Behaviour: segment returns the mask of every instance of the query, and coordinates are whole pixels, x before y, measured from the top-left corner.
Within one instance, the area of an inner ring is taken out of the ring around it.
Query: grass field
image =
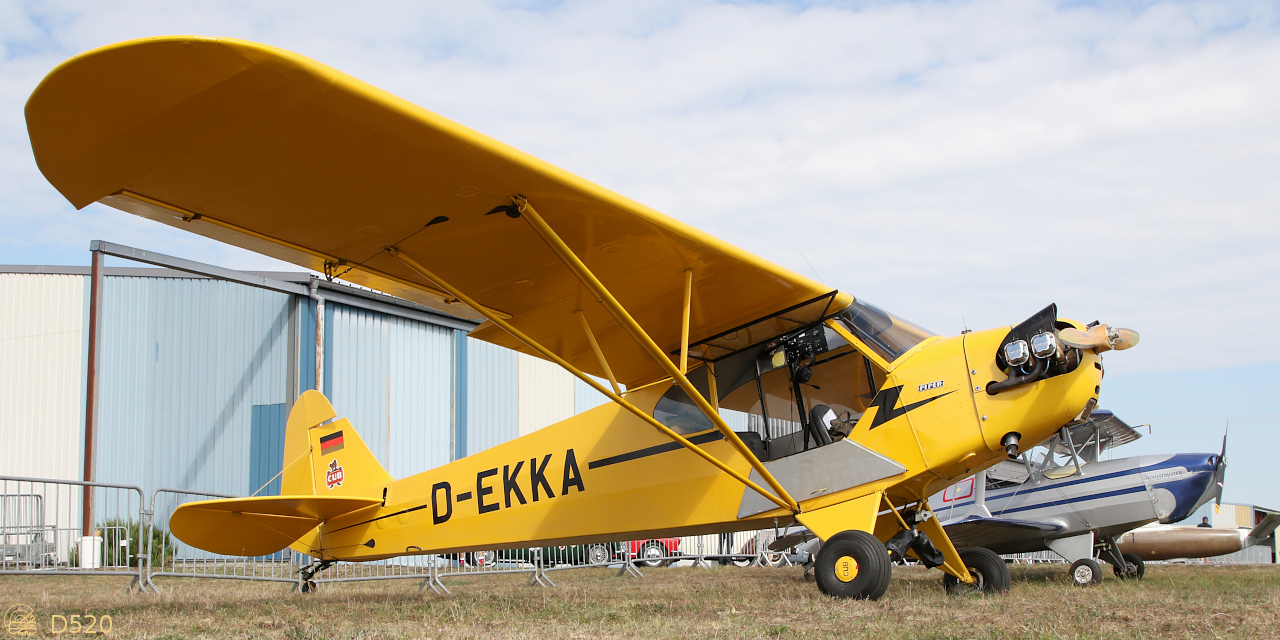
[[[1067,584],[1064,565],[1012,567],[1012,591],[1004,597],[944,596],[938,571],[897,567],[888,593],[879,602],[839,601],[822,596],[813,584],[802,581],[800,568],[676,568],[648,570],[645,578],[615,577],[615,571],[596,569],[556,572],[557,588],[527,587],[521,576],[475,576],[448,580],[452,595],[418,594],[415,581],[322,584],[317,595],[291,595],[285,585],[217,580],[163,579],[161,596],[127,595],[123,579],[90,577],[0,576],[0,611],[22,603],[34,609],[41,634],[51,636],[51,615],[110,615],[112,638],[539,638],[937,638],[1280,638],[1280,566],[1149,566],[1146,579],[1131,584],[1108,577],[1102,584],[1084,590]]]

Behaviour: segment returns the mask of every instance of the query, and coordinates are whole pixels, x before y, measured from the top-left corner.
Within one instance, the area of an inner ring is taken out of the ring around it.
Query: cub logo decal
[[[337,486],[342,486],[344,479],[344,471],[335,458],[329,464],[328,470],[325,477],[325,481],[328,489],[332,489]]]

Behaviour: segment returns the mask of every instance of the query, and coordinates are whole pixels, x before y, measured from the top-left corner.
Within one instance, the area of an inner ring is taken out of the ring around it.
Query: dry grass
[[[1064,566],[1014,566],[1012,593],[1003,597],[948,597],[942,593],[939,571],[897,567],[889,592],[879,602],[839,601],[822,596],[813,584],[802,581],[800,569],[676,568],[649,570],[645,579],[617,578],[611,570],[580,570],[554,573],[559,588],[526,587],[520,576],[477,576],[449,580],[452,595],[419,594],[413,581],[323,584],[318,595],[293,595],[281,584],[189,579],[160,579],[161,596],[128,595],[120,578],[0,576],[0,611],[20,602],[36,609],[42,631],[48,635],[50,614],[112,615],[115,638],[541,638],[937,638],[1280,638],[1280,566],[1150,566],[1145,580],[1133,584],[1109,578],[1094,588],[1080,589],[1067,584]]]

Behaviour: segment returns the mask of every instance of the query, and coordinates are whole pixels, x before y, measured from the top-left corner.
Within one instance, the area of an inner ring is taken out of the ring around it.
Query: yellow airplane
[[[299,397],[287,422],[282,495],[189,503],[172,514],[171,531],[192,546],[223,554],[260,556],[288,546],[318,559],[303,578],[335,561],[746,530],[801,523],[823,540],[814,568],[819,589],[836,597],[879,598],[889,585],[892,551],[943,569],[952,588],[1008,589],[1008,570],[994,554],[958,554],[928,507],[926,497],[1090,415],[1102,381],[1101,351],[1131,347],[1139,337],[1129,330],[1062,319],[1052,305],[1016,326],[943,337],[765,260],[310,59],[268,46],[226,38],[158,37],[106,46],[65,61],[42,80],[25,107],[35,157],[46,178],[78,209],[95,201],[484,323],[470,335],[555,362],[614,401],[545,429],[412,477],[394,481],[322,395],[311,390]],[[724,409],[754,413],[765,424],[759,432],[736,432],[724,421]],[[494,97],[518,105],[520,96],[494,87]],[[841,244],[856,255],[859,237]]]

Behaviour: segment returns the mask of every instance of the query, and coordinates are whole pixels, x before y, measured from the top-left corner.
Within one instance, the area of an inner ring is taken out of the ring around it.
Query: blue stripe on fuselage
[[[1065,499],[1039,503],[1012,508],[1002,509],[997,513],[993,512],[994,516],[999,517],[1007,514],[1069,504],[1077,504],[1092,500],[1143,492],[1147,491],[1145,485],[1128,488]]]
[[[1134,468],[1093,477],[1087,477],[1064,482],[1051,481],[1046,485],[1024,490],[1022,485],[1000,494],[988,494],[986,501],[990,502],[1019,494],[1025,495],[1056,488],[1061,488],[1084,483],[1096,482],[1129,475],[1142,473],[1143,469],[1140,465]],[[971,500],[963,503],[941,507],[945,509],[954,509],[972,506],[975,502]],[[1168,467],[1155,467],[1150,470],[1156,470],[1166,468],[1180,467],[1185,465],[1172,465]],[[1145,490],[1145,485],[1141,488]]]

